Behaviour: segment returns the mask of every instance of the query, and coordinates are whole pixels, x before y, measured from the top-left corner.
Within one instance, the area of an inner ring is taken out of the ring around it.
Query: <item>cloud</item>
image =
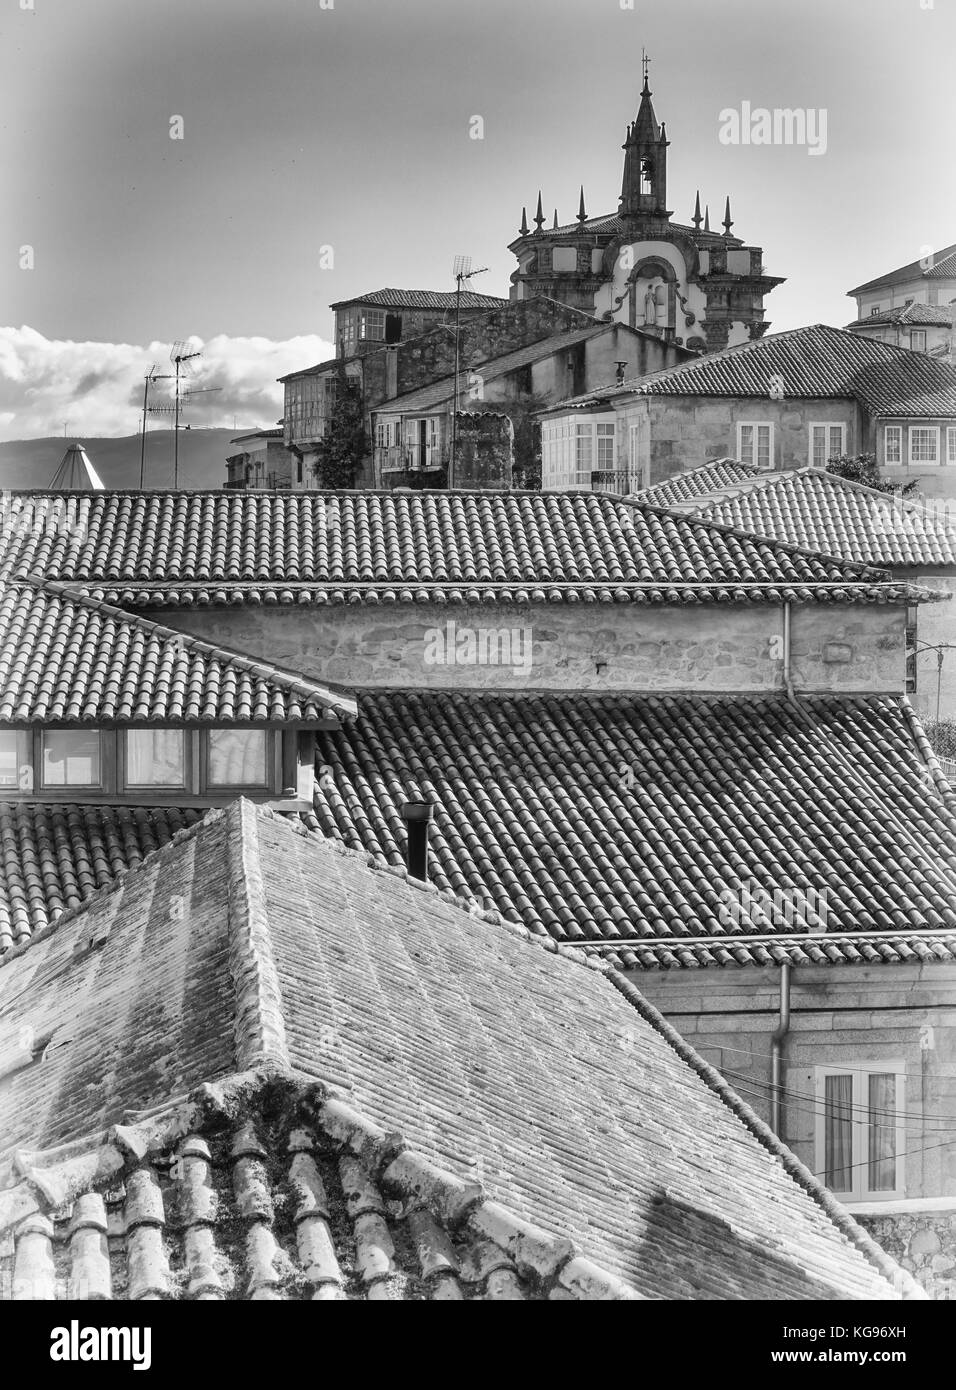
[[[158,373],[172,372],[169,344],[154,342],[146,345],[50,340],[30,327],[0,328],[0,439],[23,439],[68,433],[80,436],[120,437],[136,433],[140,426],[144,377],[153,364]],[[191,365],[187,388],[219,388],[197,393],[186,403],[183,420],[196,427],[256,428],[273,426],[282,413],[283,391],[275,378],[335,355],[332,344],[314,334],[278,341],[267,338],[218,335],[208,340],[190,339],[189,350],[202,348],[202,356]],[[172,382],[158,380],[150,390],[151,403],[159,405],[172,399]],[[168,417],[152,416],[154,425],[169,425]]]

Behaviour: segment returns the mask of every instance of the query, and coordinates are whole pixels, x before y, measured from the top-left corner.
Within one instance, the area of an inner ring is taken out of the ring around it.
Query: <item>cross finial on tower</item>
[[[642,48],[642,58],[643,78],[645,89],[648,84],[648,71],[650,59],[643,47]]]

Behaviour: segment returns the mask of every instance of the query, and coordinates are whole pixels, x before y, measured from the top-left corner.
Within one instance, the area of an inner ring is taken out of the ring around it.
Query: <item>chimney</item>
[[[401,815],[407,826],[407,839],[406,860],[409,876],[428,882],[428,849],[429,825],[433,817],[433,803],[421,801],[408,801],[401,806]]]

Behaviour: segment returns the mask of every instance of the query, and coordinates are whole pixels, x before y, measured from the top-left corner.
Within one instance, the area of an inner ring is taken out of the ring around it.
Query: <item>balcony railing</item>
[[[639,491],[641,484],[639,474],[635,471],[625,469],[621,470],[610,469],[591,471],[591,488],[593,492],[624,494]]]

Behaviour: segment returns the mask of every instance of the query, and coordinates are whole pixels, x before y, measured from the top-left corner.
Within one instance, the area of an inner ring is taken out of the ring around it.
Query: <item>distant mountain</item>
[[[140,473],[140,435],[122,438],[52,437],[0,442],[0,489],[47,488],[70,444],[75,442],[83,444],[92,464],[107,488],[138,488]],[[226,479],[226,456],[237,451],[229,444],[243,429],[192,428],[180,431],[179,444],[180,486],[187,489],[221,489]],[[147,434],[145,486],[149,489],[167,489],[173,486],[173,431],[157,430]]]

